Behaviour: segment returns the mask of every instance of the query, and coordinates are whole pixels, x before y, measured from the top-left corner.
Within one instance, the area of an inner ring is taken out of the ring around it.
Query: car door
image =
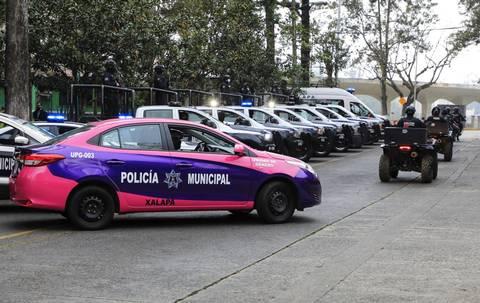
[[[173,207],[171,191],[165,183],[166,177],[172,170],[172,163],[170,159],[170,153],[165,143],[165,136],[161,124],[133,124],[116,128],[103,133],[99,139],[99,145],[104,152],[95,155],[105,169],[105,173],[117,187],[122,200],[126,201],[130,211],[145,211]]]
[[[169,124],[167,131],[170,135],[172,144],[172,161],[173,169],[170,173],[171,181],[168,186],[172,191],[176,205],[189,209],[216,209],[224,207],[228,208],[233,206],[244,207],[249,203],[253,203],[254,195],[252,184],[255,179],[255,171],[250,170],[251,160],[249,156],[236,156],[233,151],[235,143],[216,133],[201,127],[195,127],[178,124]]]

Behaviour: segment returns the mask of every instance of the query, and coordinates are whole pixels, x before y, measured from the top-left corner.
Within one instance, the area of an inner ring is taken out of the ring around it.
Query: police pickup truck
[[[47,141],[53,137],[53,135],[29,122],[12,115],[0,113],[0,192],[3,197],[8,193],[8,187],[9,177],[14,165],[14,152],[16,146],[22,146],[43,143]]]

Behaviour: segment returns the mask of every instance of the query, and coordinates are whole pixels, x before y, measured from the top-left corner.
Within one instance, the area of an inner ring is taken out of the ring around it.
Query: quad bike
[[[448,161],[448,162],[452,160],[453,152],[453,145],[454,139],[451,135],[451,133],[449,130],[449,123],[446,121],[439,120],[435,120],[427,122],[427,135],[431,142],[435,147],[436,151],[444,155],[444,161]]]
[[[382,182],[388,182],[393,178],[397,178],[400,171],[415,171],[421,173],[421,179],[422,183],[430,183],[437,177],[438,169],[437,153],[434,145],[427,142],[427,130],[423,128],[408,128],[386,127],[385,134],[384,144],[382,144],[383,153],[380,159],[379,166],[379,177]]]

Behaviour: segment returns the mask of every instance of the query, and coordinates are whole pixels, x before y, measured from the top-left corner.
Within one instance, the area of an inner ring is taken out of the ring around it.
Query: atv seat
[[[429,135],[439,135],[441,136],[450,134],[449,133],[449,123],[446,121],[434,121],[427,123],[427,131]]]

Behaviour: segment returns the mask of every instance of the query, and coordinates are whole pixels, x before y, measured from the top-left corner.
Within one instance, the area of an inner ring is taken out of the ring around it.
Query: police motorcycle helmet
[[[435,106],[432,110],[431,112],[432,116],[436,117],[440,116],[441,112],[440,108],[437,106]]]

